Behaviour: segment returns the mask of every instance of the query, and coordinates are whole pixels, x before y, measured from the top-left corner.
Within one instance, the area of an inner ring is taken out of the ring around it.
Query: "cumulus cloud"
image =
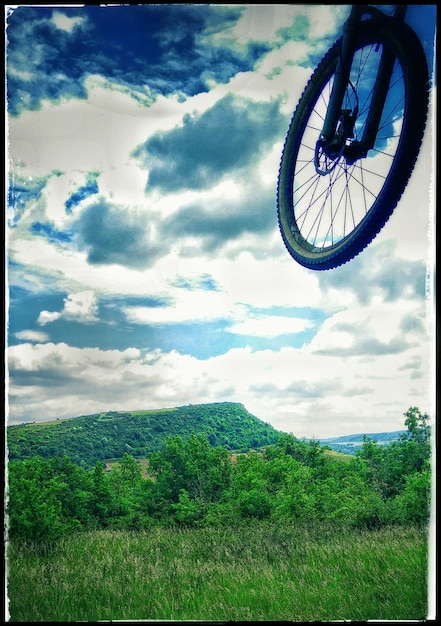
[[[41,311],[37,320],[37,323],[41,325],[46,325],[44,324],[50,323],[60,318],[61,316],[61,312],[54,311],[52,312],[46,310],[42,310],[44,311]]]
[[[386,302],[395,302],[401,298],[418,300],[425,299],[425,277],[427,269],[425,259],[413,260],[395,255],[396,242],[392,240],[386,240],[372,245],[356,258],[331,272],[318,275],[320,286],[327,294],[334,290],[343,291],[351,291],[360,305],[368,305],[379,299]]]
[[[263,235],[267,232],[275,232],[277,228],[275,212],[272,208],[274,203],[274,192],[250,173],[250,180],[243,184],[239,194],[215,196],[206,204],[202,199],[198,202],[183,206],[160,224],[160,230],[162,238],[173,236],[182,256],[218,255],[221,251],[223,255],[237,255],[237,248],[231,248],[231,244],[238,242],[243,249],[243,237],[248,234],[255,235]],[[270,251],[267,246],[263,252],[257,240],[253,252],[256,256],[267,255]]]
[[[108,264],[117,264],[131,268],[143,268],[153,264],[157,258],[164,253],[164,247],[155,241],[154,234],[154,224],[148,222],[147,216],[130,210],[125,210],[110,203],[103,198],[84,209],[74,224],[80,248],[86,248],[88,261],[91,265]]]
[[[83,323],[89,323],[97,321],[98,305],[96,297],[93,291],[88,290],[70,294],[64,299],[64,307],[60,312],[54,311],[53,312],[45,310],[40,312],[37,323],[43,325],[50,323],[61,318],[73,321],[77,321]]]
[[[397,307],[389,306],[385,303],[379,303],[371,307],[355,307],[338,312],[325,321],[320,331],[311,342],[311,349],[318,354],[337,356],[358,356],[366,358],[388,354],[401,354],[420,344],[421,324],[416,323],[412,328],[409,324],[409,320],[419,320],[424,314],[422,302],[416,305],[401,300]],[[413,332],[403,333],[403,324],[408,326],[408,330]]]
[[[71,17],[60,11],[55,10],[53,13],[52,18],[53,23],[55,24],[57,28],[68,33],[72,33],[74,29],[79,27],[87,21],[81,17]]]
[[[185,115],[181,125],[170,131],[154,135],[142,146],[135,151],[134,155],[142,160],[149,172],[147,189],[158,189],[168,192],[183,189],[203,189],[218,182],[227,174],[235,174],[270,147],[285,125],[285,120],[280,113],[277,102],[257,102],[230,94],[223,98],[202,114]]]

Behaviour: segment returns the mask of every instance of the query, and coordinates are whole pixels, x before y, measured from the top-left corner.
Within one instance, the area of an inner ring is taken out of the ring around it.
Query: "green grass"
[[[330,458],[334,460],[338,460],[343,461],[349,463],[350,461],[353,457],[352,455],[347,454],[332,450],[325,450],[324,455],[326,457]]]
[[[68,536],[53,544],[12,544],[8,546],[8,590],[10,621],[188,620],[245,621],[278,620],[303,621],[358,620],[423,620],[427,611],[427,535],[423,530],[398,528],[373,531],[337,531],[323,528],[308,529],[287,525],[280,526],[260,522],[236,528],[217,528],[178,530],[157,528],[140,533],[102,531]]]

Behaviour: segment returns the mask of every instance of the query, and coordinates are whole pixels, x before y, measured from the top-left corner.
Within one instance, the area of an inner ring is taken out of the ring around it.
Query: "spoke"
[[[332,248],[350,235],[367,216],[381,193],[394,160],[401,133],[400,122],[402,122],[405,99],[401,69],[397,62],[392,78],[375,144],[366,157],[357,159],[354,163],[348,164],[344,156],[337,158],[330,158],[324,149],[316,150],[316,143],[321,134],[333,84],[333,75],[320,93],[303,131],[303,135],[298,145],[293,176],[292,200],[293,234],[306,242],[315,249],[324,251]],[[354,126],[354,137],[347,140],[347,145],[363,135],[373,96],[376,76],[382,54],[383,46],[368,45],[356,51],[351,70],[351,83],[347,88],[342,108],[358,111]],[[316,171],[316,158],[321,172]]]
[[[297,223],[302,217],[304,222],[311,209],[316,207],[316,206],[321,200],[326,201],[329,195],[329,188],[330,187],[326,188],[315,197],[315,190],[311,197],[312,201],[306,202],[306,208],[295,215],[297,215]],[[316,176],[309,180],[312,180],[311,184],[308,189],[307,188],[299,199],[294,203],[294,208],[298,207],[306,196],[307,192],[314,187],[316,191],[322,177],[315,175]]]
[[[320,181],[319,176],[316,175],[309,178],[304,184],[297,188],[294,192],[296,195],[300,188],[302,190],[302,194],[294,203],[295,207],[300,204],[305,197],[309,194],[310,190],[314,189],[312,194],[312,198],[314,198],[315,192]],[[319,201],[324,192],[323,192],[312,202],[308,202],[305,211],[299,214],[298,217],[301,218],[304,214],[306,215],[308,210],[317,202]],[[309,183],[310,183],[304,190],[303,187]]]
[[[331,245],[337,242],[334,239],[334,224],[338,213],[343,203],[343,199],[346,199],[344,204],[346,208],[347,200],[348,196],[350,197],[348,185],[347,168],[341,166],[341,172],[339,176],[334,180],[334,186],[340,177],[345,177],[346,183],[342,190],[335,209],[335,213],[333,210],[332,201],[330,209],[331,215],[330,224],[328,230],[324,239],[324,243],[322,247],[324,247],[327,240],[328,234],[331,233]],[[346,218],[346,209],[344,207],[343,219],[343,223],[345,224]],[[343,235],[337,239],[340,240],[346,235],[346,230],[347,229],[343,228]]]
[[[351,174],[351,180],[355,182],[364,192],[368,192],[374,199],[378,195],[368,187],[364,182],[364,177],[367,173],[374,174],[378,176],[383,180],[387,178],[383,175],[381,175],[374,172],[370,172],[364,168],[359,163],[356,167],[361,175],[361,180],[357,178],[354,170]]]
[[[349,203],[350,216],[352,217],[352,227],[350,228],[355,228],[356,224],[354,212],[354,208],[352,202],[352,198],[349,192],[349,180],[352,175],[348,178],[348,170],[346,170],[346,177],[347,183],[346,187],[347,191],[345,199],[346,206],[345,210],[344,233],[346,236],[346,216],[348,215],[348,211],[346,210]]]
[[[316,224],[315,235],[312,239],[312,245],[316,245],[319,229],[321,225],[322,220],[326,206],[325,203],[328,197],[332,205],[332,186],[330,185],[326,191],[325,198],[311,226],[309,231],[306,236],[306,240],[310,241],[310,237],[314,227]]]

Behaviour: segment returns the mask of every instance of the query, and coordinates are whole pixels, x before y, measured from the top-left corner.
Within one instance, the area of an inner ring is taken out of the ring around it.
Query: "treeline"
[[[152,452],[163,447],[168,436],[179,435],[185,439],[193,434],[205,433],[211,446],[222,447],[232,451],[243,451],[276,443],[281,432],[249,413],[241,403],[221,402],[155,410],[123,412],[114,411],[47,422],[9,426],[6,431],[9,460],[22,460],[39,455],[45,459],[68,456],[73,463],[92,469],[98,460],[119,459],[126,453],[136,458],[149,457]]]
[[[140,463],[127,453],[107,472],[103,462],[97,462],[93,469],[85,469],[64,456],[47,460],[37,457],[9,463],[7,508],[10,539],[46,539],[77,531],[109,528],[139,530],[159,525],[212,526],[236,524],[250,518],[278,521],[292,520],[307,524],[322,522],[354,528],[377,528],[391,524],[407,525],[426,524],[429,518],[431,477],[430,468],[430,428],[427,415],[412,407],[405,413],[407,432],[389,446],[380,446],[367,437],[356,456],[341,460],[331,455],[316,441],[303,442],[290,435],[282,435],[276,444],[268,445],[262,453],[254,451],[233,458],[230,451],[210,444],[206,435],[191,435],[187,440],[178,435],[167,437],[166,446],[150,455],[147,476],[143,476]]]

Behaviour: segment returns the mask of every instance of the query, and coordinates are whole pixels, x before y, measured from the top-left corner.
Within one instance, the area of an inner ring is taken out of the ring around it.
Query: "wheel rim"
[[[369,216],[391,170],[398,150],[403,127],[405,96],[405,85],[401,64],[396,60],[375,146],[365,158],[359,159],[352,164],[347,162],[344,155],[324,165],[321,172],[316,171],[317,158],[316,145],[322,126],[333,83],[333,74],[319,92],[313,109],[305,123],[302,137],[295,160],[292,197],[293,215],[292,233],[296,240],[300,241],[303,248],[319,255],[332,253],[350,239]],[[355,124],[353,141],[361,139],[372,94],[372,90],[382,50],[382,45],[374,44],[361,47],[355,54],[350,77],[351,85],[347,91],[342,108],[353,109],[358,105],[358,116]],[[324,175],[324,167],[329,171]]]

